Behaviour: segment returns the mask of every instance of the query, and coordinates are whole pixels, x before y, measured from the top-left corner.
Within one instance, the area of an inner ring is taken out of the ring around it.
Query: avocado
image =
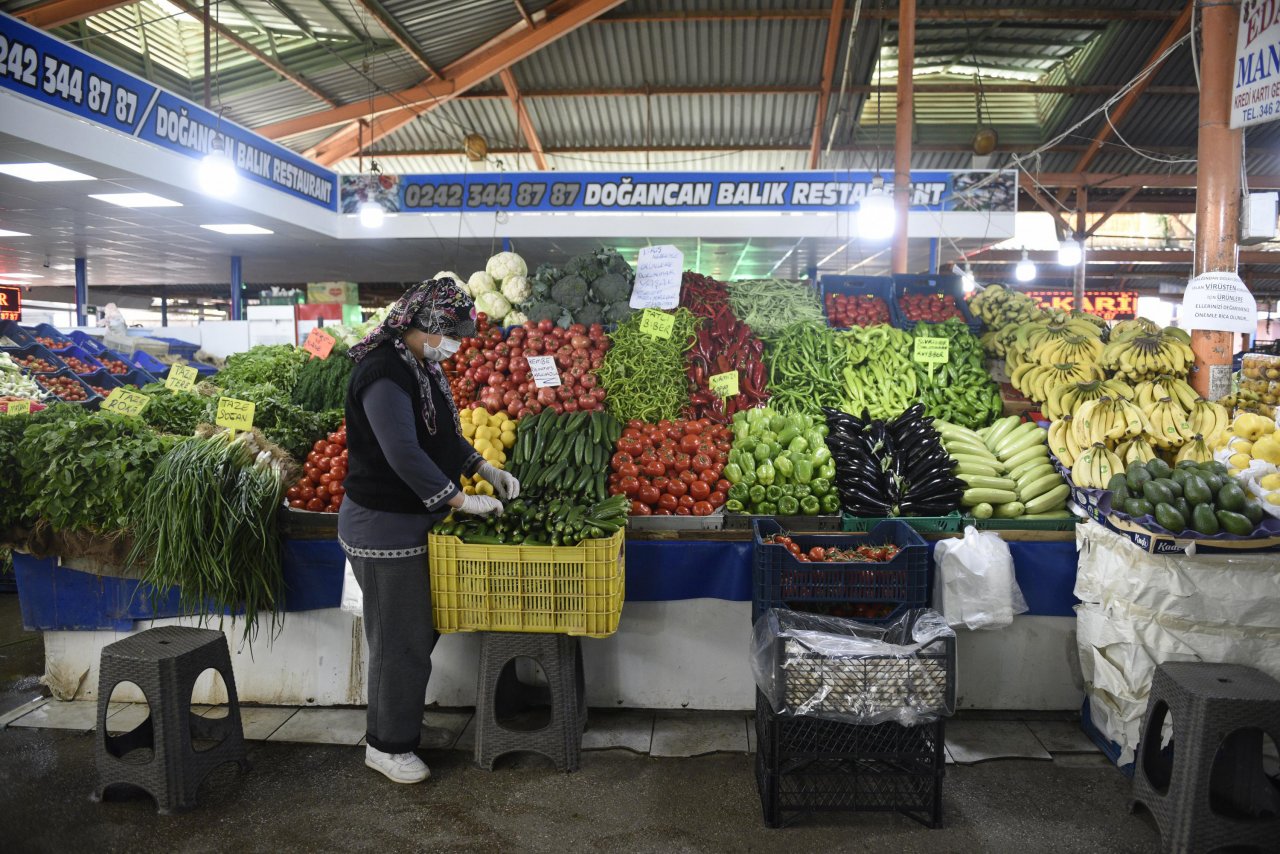
[[[1204,503],[1194,506],[1191,522],[1191,528],[1196,532],[1205,536],[1213,536],[1220,532],[1220,524],[1214,513],[1212,505],[1208,503]]]
[[[1191,475],[1186,481],[1184,489],[1184,496],[1190,504],[1197,505],[1212,501],[1213,497],[1213,493],[1205,482],[1205,480],[1197,475]]]
[[[1227,510],[1219,510],[1216,515],[1217,519],[1221,524],[1222,528],[1229,533],[1239,536],[1247,536],[1253,533],[1254,525],[1247,517],[1239,513]]]
[[[1233,481],[1223,485],[1217,494],[1216,506],[1220,509],[1238,513],[1244,508],[1246,498],[1243,489]]]
[[[1174,508],[1178,511],[1185,520],[1190,520],[1192,515],[1192,506],[1185,497],[1179,497],[1174,500],[1173,504]]]
[[[1130,491],[1136,493],[1140,492],[1144,483],[1153,479],[1151,474],[1142,466],[1134,466],[1127,472],[1126,479]]]
[[[1131,517],[1136,518],[1144,516],[1148,516],[1153,513],[1154,507],[1151,502],[1141,498],[1129,498],[1124,505],[1124,512]]]
[[[1126,475],[1123,473],[1115,473],[1109,480],[1106,488],[1110,491],[1114,492],[1121,488],[1127,487]]]
[[[1186,528],[1186,520],[1171,504],[1162,502],[1156,505],[1154,511],[1155,521],[1162,527],[1173,534],[1178,534]]]
[[[1168,478],[1173,470],[1163,459],[1155,458],[1146,463],[1145,467],[1148,473],[1155,479]]]
[[[1253,523],[1255,527],[1262,522],[1265,512],[1261,503],[1253,498],[1247,498],[1240,512]]]
[[[1175,497],[1168,485],[1173,481],[1163,480],[1151,480],[1143,484],[1142,489],[1142,493],[1144,498],[1153,505],[1161,503],[1171,503]]]

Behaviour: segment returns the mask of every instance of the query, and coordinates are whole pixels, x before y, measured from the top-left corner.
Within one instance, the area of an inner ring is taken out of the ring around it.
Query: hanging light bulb
[[[859,202],[858,217],[858,228],[860,236],[873,241],[885,241],[893,235],[896,216],[893,199],[885,192],[883,176],[877,174],[872,180],[868,194]]]
[[[1083,251],[1081,243],[1074,239],[1068,238],[1060,242],[1058,253],[1058,263],[1063,266],[1072,267],[1079,265],[1083,259]]]
[[[211,144],[210,152],[201,160],[198,170],[198,179],[203,192],[216,197],[225,198],[235,193],[239,180],[239,175],[234,163],[223,149],[221,142],[216,141]]]
[[[382,227],[385,219],[385,210],[381,204],[373,199],[367,199],[358,206],[357,213],[361,225],[366,228],[375,229]],[[375,159],[370,165],[370,186],[376,190],[379,185],[380,167]]]
[[[1025,248],[1022,253],[1022,258],[1018,263],[1015,270],[1015,276],[1018,281],[1023,282],[1028,282],[1034,280],[1037,274],[1037,269],[1035,263],[1029,259],[1028,251]]]
[[[972,293],[976,288],[976,279],[969,264],[966,264],[961,277],[962,284],[962,288],[965,293]]]

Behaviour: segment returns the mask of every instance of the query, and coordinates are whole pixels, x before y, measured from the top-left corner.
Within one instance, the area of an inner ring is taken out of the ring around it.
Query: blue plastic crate
[[[947,275],[936,274],[916,275],[899,274],[892,277],[894,282],[894,307],[899,319],[898,327],[907,330],[914,329],[917,321],[908,320],[899,303],[902,297],[907,294],[943,294],[953,298],[964,320],[974,335],[981,334],[983,324],[973,316],[965,299],[962,276],[953,274]]]
[[[155,336],[147,336],[150,338],[165,343],[168,347],[168,351],[170,355],[179,356],[188,360],[193,360],[196,353],[200,348],[200,345],[174,338]]]
[[[753,578],[753,621],[768,608],[781,607],[804,611],[824,612],[836,605],[894,605],[892,610],[877,618],[853,617],[866,622],[879,623],[894,619],[907,608],[924,606],[928,599],[929,549],[923,538],[906,524],[896,521],[883,521],[866,534],[793,534],[792,539],[806,552],[816,546],[826,548],[850,548],[862,545],[894,545],[902,550],[896,557],[885,563],[839,562],[801,563],[782,546],[765,544],[763,539],[783,532],[782,526],[772,519],[762,518],[754,521]]]
[[[13,348],[6,347],[0,349],[15,360],[21,357],[35,356],[48,362],[57,370],[63,370],[67,367],[58,356],[40,344],[31,344],[26,346]]]
[[[133,353],[129,360],[133,365],[145,371],[158,378],[165,378],[171,366],[160,361],[145,351],[139,350]]]
[[[156,378],[144,371],[136,368],[123,375],[109,375],[121,385],[130,386],[140,388],[146,385],[157,382]]]
[[[96,359],[94,355],[77,345],[73,345],[57,352],[57,356],[65,362],[67,357],[72,357],[78,359],[90,367],[92,369],[88,373],[92,373],[99,370],[104,370],[104,366]],[[69,363],[66,367],[70,368]]]
[[[109,395],[111,390],[126,385],[121,379],[111,374],[104,369],[100,369],[92,373],[78,376],[85,384],[91,387],[97,387],[105,389]],[[105,399],[105,395],[100,395]]]
[[[102,352],[98,353],[96,357],[100,363],[104,363],[109,360],[119,361],[125,366],[128,371],[138,370],[134,365],[130,358],[110,349],[104,349]],[[124,376],[124,374],[114,374],[117,376]]]
[[[0,322],[0,338],[6,338],[14,343],[12,346],[22,347],[36,343],[34,337],[29,332],[14,321],[8,320],[4,320]]]
[[[95,356],[102,353],[107,350],[106,346],[101,339],[81,330],[74,330],[70,333],[70,337],[75,341],[78,346]]]
[[[853,296],[872,296],[881,298],[888,307],[889,313],[888,323],[899,328],[901,324],[894,297],[892,277],[882,276],[821,276],[819,283],[819,298],[823,308],[824,316],[828,316],[828,325],[832,325],[827,309],[827,302],[826,298],[828,294],[839,294]]]
[[[55,327],[49,324],[42,323],[35,326],[31,331],[33,336],[42,336],[50,339],[54,341],[56,345],[49,348],[59,352],[66,347],[74,345],[75,341],[65,333],[62,332]]]
[[[79,404],[95,410],[103,399],[89,388],[83,380],[68,369],[64,368],[54,374],[39,374],[35,375],[37,383],[41,385],[42,389],[49,391],[42,381],[48,378],[57,377],[69,377],[75,380],[84,390],[87,396],[85,401],[68,401]]]
[[[218,371],[214,366],[202,362],[191,360],[186,366],[195,368],[202,379],[215,375]]]

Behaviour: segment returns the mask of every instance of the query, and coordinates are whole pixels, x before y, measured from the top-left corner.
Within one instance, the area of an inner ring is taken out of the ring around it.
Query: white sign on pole
[[[1244,0],[1241,4],[1241,17],[1238,35],[1234,71],[1230,127],[1234,129],[1263,123],[1280,118],[1280,5],[1273,0]]]
[[[1184,329],[1228,332],[1255,335],[1257,330],[1257,306],[1254,298],[1238,275],[1231,272],[1208,272],[1192,278],[1186,288],[1178,323]]]
[[[562,384],[554,356],[528,356],[526,359],[536,388],[557,387]]]
[[[643,247],[639,253],[633,290],[629,305],[635,309],[653,308],[670,309],[678,307],[683,271],[683,254],[672,245],[661,245]]]

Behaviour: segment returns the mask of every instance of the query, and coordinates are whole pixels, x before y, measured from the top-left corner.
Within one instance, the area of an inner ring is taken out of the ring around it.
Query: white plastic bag
[[[973,526],[967,526],[962,538],[940,540],[935,547],[934,558],[938,571],[935,593],[935,606],[953,627],[962,625],[971,630],[1004,628],[1010,625],[1014,616],[1026,612],[1028,607],[1015,578],[1013,561],[1007,544],[994,532],[980,532]]]
[[[344,567],[344,576],[340,604],[340,610],[350,613],[356,616],[363,616],[363,600],[362,591],[355,577],[351,563],[347,560]]]

